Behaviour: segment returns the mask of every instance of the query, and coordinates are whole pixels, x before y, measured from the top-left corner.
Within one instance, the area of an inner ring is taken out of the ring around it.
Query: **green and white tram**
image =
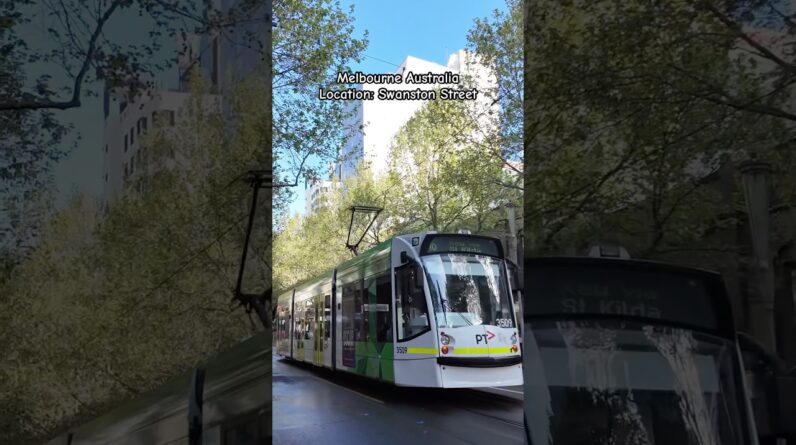
[[[309,280],[280,294],[276,308],[275,347],[280,356],[336,370],[341,370],[405,386],[453,388],[522,385],[522,363],[507,266],[499,239],[465,234],[443,234],[424,232],[395,237],[340,265],[323,276]]]

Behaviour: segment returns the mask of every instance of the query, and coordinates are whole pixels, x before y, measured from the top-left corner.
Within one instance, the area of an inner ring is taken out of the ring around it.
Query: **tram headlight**
[[[443,332],[443,333],[440,334],[440,342],[444,345],[449,345],[450,343],[451,338]]]
[[[512,344],[517,344],[518,340],[518,337],[516,331],[512,336],[511,338]]]

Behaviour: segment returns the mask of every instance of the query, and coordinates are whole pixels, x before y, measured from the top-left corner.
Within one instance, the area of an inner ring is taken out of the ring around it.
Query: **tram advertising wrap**
[[[404,386],[435,387],[476,387],[522,385],[522,368],[517,327],[507,266],[500,243],[497,239],[473,235],[424,232],[400,236],[384,242],[337,267],[329,273],[282,292],[279,297],[277,311],[276,351],[281,356],[329,368],[353,373]],[[331,311],[321,311],[319,302],[329,299]],[[311,341],[321,335],[325,341]]]

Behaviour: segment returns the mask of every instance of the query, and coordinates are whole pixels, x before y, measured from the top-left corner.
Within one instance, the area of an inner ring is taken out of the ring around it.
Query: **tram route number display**
[[[614,267],[579,266],[548,266],[528,271],[527,294],[529,303],[525,308],[526,313],[536,315],[569,314],[587,314],[629,316],[666,320],[714,329],[717,323],[711,292],[702,279],[690,275],[665,271],[623,269]]]
[[[487,238],[437,235],[432,237],[428,243],[424,245],[422,250],[421,255],[440,253],[460,253],[481,254],[500,257],[500,248],[497,240]]]

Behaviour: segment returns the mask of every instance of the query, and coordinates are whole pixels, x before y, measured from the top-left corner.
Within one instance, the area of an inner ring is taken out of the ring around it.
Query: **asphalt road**
[[[479,444],[502,445],[522,444],[522,400],[521,387],[489,388],[483,390],[451,389],[401,388],[342,373],[336,373],[281,359],[275,355],[273,365],[273,441],[274,445],[313,444],[377,445],[430,444],[438,445]]]

